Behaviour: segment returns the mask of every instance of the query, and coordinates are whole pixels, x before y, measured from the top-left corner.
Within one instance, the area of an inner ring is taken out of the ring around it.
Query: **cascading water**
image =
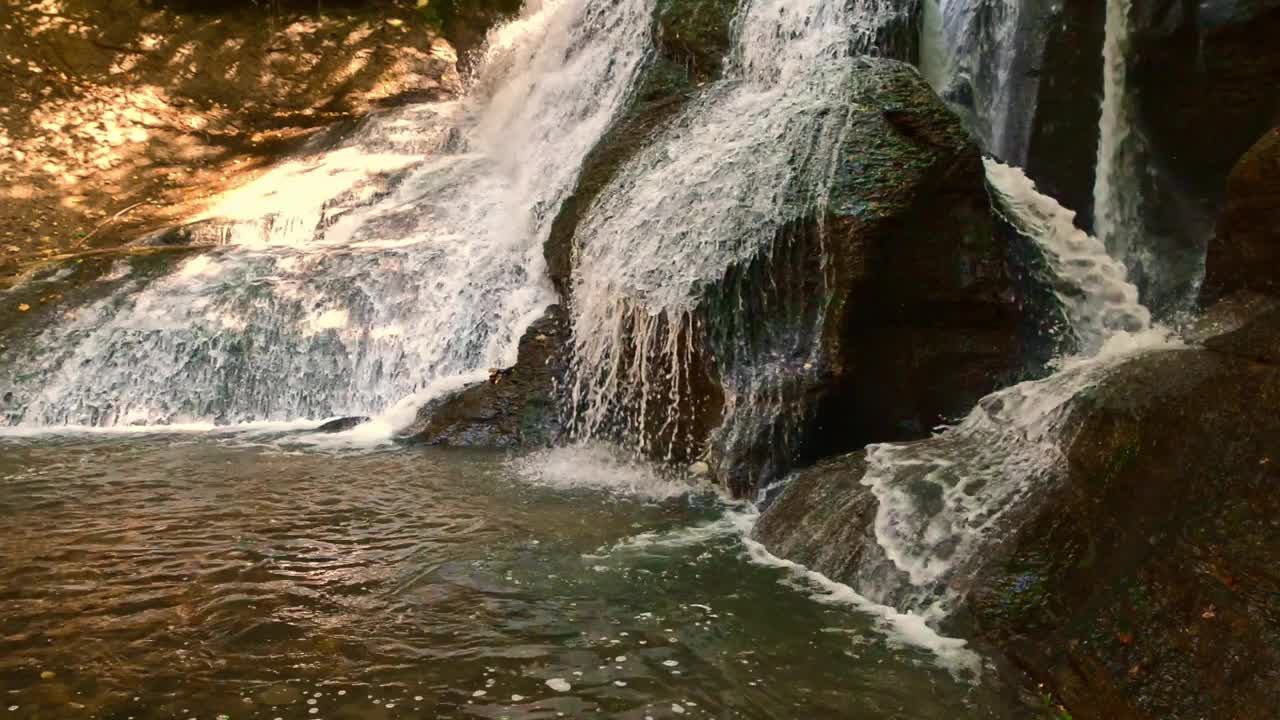
[[[441,379],[511,364],[520,334],[555,298],[545,274],[542,247],[556,210],[575,182],[581,162],[623,103],[650,48],[653,0],[548,0],[530,4],[522,18],[493,32],[471,93],[459,103],[411,106],[374,117],[340,147],[289,162],[232,196],[211,212],[224,247],[187,259],[160,280],[135,280],[46,330],[21,357],[11,358],[0,381],[0,422],[7,425],[225,423],[379,413],[412,394],[440,386]]]
[[[1140,192],[1136,184],[1141,140],[1133,131],[1133,113],[1127,85],[1131,0],[1108,0],[1103,51],[1103,96],[1094,192],[1094,210],[1096,234],[1106,245],[1110,253],[1130,268],[1142,272],[1150,262],[1138,243],[1141,227]]]
[[[870,445],[863,482],[876,495],[875,545],[864,554],[855,586],[873,600],[924,614],[932,621],[943,617],[963,593],[963,582],[984,548],[997,540],[1003,524],[1026,498],[1052,479],[1063,461],[1057,443],[1067,402],[1086,387],[1097,382],[1118,359],[1147,348],[1169,343],[1167,333],[1151,324],[1149,311],[1138,302],[1136,288],[1126,280],[1123,266],[1111,258],[1100,241],[1073,227],[1074,213],[1036,192],[1034,184],[1019,170],[988,159],[985,170],[996,202],[1015,227],[1039,245],[1057,276],[1055,289],[1083,349],[1078,356],[1057,361],[1058,371],[1045,379],[1025,382],[986,396],[961,423],[930,439],[910,443]]]
[[[1039,68],[1044,50],[1044,25],[1054,17],[1053,5],[1037,0],[922,0],[920,68],[923,76],[939,94],[962,118],[987,151],[1010,163],[1025,164],[1039,90],[1035,70]]]
[[[741,10],[725,78],[707,90],[648,147],[626,165],[595,202],[577,235],[573,293],[573,371],[570,384],[575,433],[584,438],[604,436],[632,442],[645,452],[663,454],[718,426],[710,445],[722,451],[767,433],[774,453],[786,454],[791,435],[773,423],[796,419],[791,381],[815,370],[826,296],[821,254],[823,208],[848,118],[847,86],[858,70],[850,55],[875,50],[901,18],[891,3],[824,0],[752,0]],[[717,385],[724,401],[717,407],[690,407],[695,385]],[[755,458],[756,472],[771,459]],[[710,348],[714,360],[700,356],[702,348]]]
[[[987,158],[985,165],[987,180],[997,200],[997,210],[1023,235],[1034,240],[1044,255],[1054,281],[1054,291],[1079,342],[1078,353],[1087,356],[1096,354],[1110,337],[1120,332],[1140,333],[1151,327],[1150,313],[1139,301],[1137,290],[1126,278],[1126,267],[1113,258],[1100,240],[1077,228],[1074,222],[1076,214],[1053,199],[1036,191],[1035,183],[1017,168]]]

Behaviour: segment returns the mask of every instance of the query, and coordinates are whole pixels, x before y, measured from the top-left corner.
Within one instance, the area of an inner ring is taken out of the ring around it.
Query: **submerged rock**
[[[555,398],[556,388],[564,372],[564,345],[568,333],[563,310],[558,306],[551,306],[542,318],[532,324],[521,338],[517,362],[513,367],[493,370],[487,380],[473,384],[429,403],[419,410],[417,422],[401,434],[403,438],[413,442],[462,447],[486,447],[547,446],[561,434],[560,411]]]
[[[952,625],[1002,654],[1063,703],[1076,718],[1167,719],[1213,717],[1270,717],[1280,699],[1280,544],[1280,310],[1264,306],[1238,329],[1206,340],[1205,347],[1157,351],[1123,362],[1069,402],[1060,442],[1065,462],[1059,477],[1033,491],[1000,536],[989,538],[979,567],[959,584],[966,597]],[[865,553],[881,553],[871,529],[878,502],[862,481],[867,467],[860,452],[799,472],[761,519],[754,533],[774,552],[855,586],[875,579],[860,576]]]

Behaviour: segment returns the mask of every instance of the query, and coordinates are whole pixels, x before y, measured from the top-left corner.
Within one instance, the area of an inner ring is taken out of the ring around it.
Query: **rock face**
[[[1202,301],[1211,301],[1229,293],[1246,290],[1280,295],[1280,275],[1275,271],[1280,265],[1280,128],[1275,128],[1263,136],[1237,162],[1227,181],[1226,196],[1216,233],[1208,248]]]
[[[1016,293],[1008,264],[1009,247],[993,221],[978,152],[953,117],[914,71],[899,62],[880,60],[859,71],[859,76],[875,78],[852,89],[849,102],[855,109],[846,136],[826,218],[826,251],[834,279],[827,311],[823,376],[804,392],[815,401],[814,440],[809,452],[818,456],[876,441],[925,436],[937,424],[963,414],[980,397],[1012,377],[1019,361],[1020,344]]]
[[[408,101],[449,98],[462,88],[452,48],[412,2],[349,2],[335,8],[301,0],[263,2],[192,0],[68,0],[51,4],[9,2],[0,13],[0,64],[25,70],[0,73],[0,94],[8,111],[0,117],[0,172],[8,180],[0,191],[0,283],[53,252],[84,253],[117,247],[146,231],[190,217],[210,195],[250,179],[253,173],[327,129],[339,130],[378,108]]]
[[[1280,704],[1280,537],[1280,373],[1280,312],[1272,302],[1238,305],[1253,308],[1253,317],[1236,330],[1206,340],[1205,348],[1158,351],[1126,361],[1070,402],[1062,443],[1066,465],[1062,478],[1031,498],[1002,542],[991,543],[985,563],[968,582],[969,593],[954,625],[1001,654],[1056,697],[1077,718],[1152,720],[1211,717],[1270,717]],[[772,550],[846,582],[858,583],[856,571],[866,552],[879,552],[869,533],[877,502],[859,481],[866,469],[860,452],[801,471],[759,521],[755,534]]]
[[[549,445],[561,435],[560,409],[554,395],[564,372],[565,360],[563,353],[567,336],[564,312],[559,306],[552,306],[541,319],[532,324],[521,339],[517,363],[511,368],[493,370],[488,380],[467,387],[428,404],[419,410],[417,423],[402,433],[402,437],[411,442],[463,447],[533,447]]]
[[[1274,573],[1280,558],[1280,476],[1275,464],[1280,450],[1280,366],[1253,358],[1277,355],[1275,314],[1239,337],[1219,341],[1253,357],[1202,350],[1165,351],[1133,360],[1074,403],[1075,436],[1067,448],[1069,482],[1037,500],[1040,510],[1019,531],[1007,555],[981,575],[969,602],[977,634],[1009,655],[1036,680],[1048,684],[1077,718],[1128,718],[1269,717],[1280,704],[1280,578]]]
[[[1035,29],[1046,36],[1039,69],[1035,111],[1031,126],[1025,168],[1042,191],[1077,212],[1077,223],[1081,228],[1091,229],[1100,108],[1100,103],[1092,100],[1102,96],[1102,56],[1106,3],[1093,0],[1068,0],[1056,4],[1052,21],[1042,23]]]
[[[1145,146],[1139,175],[1144,243],[1154,255],[1157,268],[1139,283],[1154,310],[1185,301],[1190,284],[1198,277],[1206,241],[1213,236],[1227,178],[1238,158],[1266,131],[1280,122],[1280,50],[1274,39],[1280,36],[1280,4],[1274,0],[1134,0],[1129,90],[1135,101],[1135,121]]]

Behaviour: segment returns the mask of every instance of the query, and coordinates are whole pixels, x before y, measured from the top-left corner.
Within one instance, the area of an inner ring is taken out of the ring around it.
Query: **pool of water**
[[[1019,716],[982,670],[902,640],[883,620],[822,595],[794,570],[762,563],[742,539],[750,512],[592,449],[557,450],[532,456],[406,448],[356,452],[314,449],[278,435],[98,435],[0,439],[0,718],[268,718],[318,720],[424,718],[992,718]]]

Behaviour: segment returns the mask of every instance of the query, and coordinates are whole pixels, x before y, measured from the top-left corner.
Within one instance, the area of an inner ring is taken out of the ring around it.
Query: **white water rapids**
[[[6,362],[0,374],[0,424],[118,426],[210,422],[220,424],[379,414],[401,404],[413,408],[429,394],[491,367],[511,365],[521,332],[555,299],[544,269],[542,245],[562,200],[573,188],[583,158],[621,107],[650,48],[653,0],[547,0],[530,4],[523,17],[492,32],[471,91],[458,102],[409,106],[375,116],[337,148],[295,158],[231,195],[211,211],[226,246],[189,258],[158,280],[129,279],[109,296],[75,310]]]

